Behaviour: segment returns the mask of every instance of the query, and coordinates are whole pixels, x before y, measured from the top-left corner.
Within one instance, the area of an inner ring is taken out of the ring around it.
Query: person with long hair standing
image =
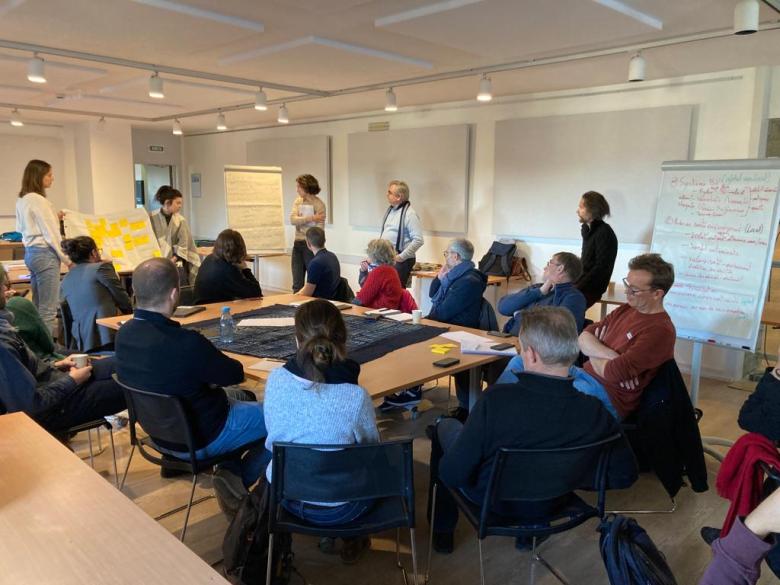
[[[362,443],[378,443],[380,439],[371,398],[358,383],[360,365],[347,357],[347,332],[344,320],[339,310],[330,301],[315,299],[300,306],[295,315],[295,335],[298,346],[297,354],[282,367],[271,372],[265,387],[264,412],[267,431],[266,448],[271,451],[275,442],[286,442],[313,444],[346,445]],[[357,519],[371,508],[374,502],[362,501],[320,504],[315,502],[286,501],[282,504],[292,513],[314,524],[325,526],[342,524]],[[369,546],[369,540],[365,537],[345,539],[341,555],[345,563],[355,563]],[[333,543],[321,542],[321,549],[331,549]],[[272,482],[270,463],[265,476]]]
[[[168,258],[183,266],[183,284],[194,285],[201,260],[196,247],[187,221],[180,213],[183,202],[183,197],[180,191],[170,186],[164,185],[159,188],[155,195],[155,199],[160,203],[161,207],[150,215],[150,220],[163,257]]]
[[[23,174],[21,188],[16,205],[16,215],[17,231],[21,232],[25,249],[25,264],[29,268],[33,300],[43,321],[50,330],[54,331],[59,295],[61,262],[70,266],[70,262],[61,249],[61,235],[58,215],[53,205],[46,197],[46,191],[53,184],[53,171],[51,165],[44,161],[35,159],[28,162]]]

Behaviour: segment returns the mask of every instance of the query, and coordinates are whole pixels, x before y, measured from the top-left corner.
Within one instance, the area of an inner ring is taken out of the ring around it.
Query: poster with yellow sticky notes
[[[93,238],[102,250],[103,260],[111,260],[118,272],[128,272],[134,270],[137,265],[149,258],[162,256],[148,216],[145,210],[139,209],[96,215],[82,213],[66,209],[64,221],[66,237],[72,237],[85,235]]]

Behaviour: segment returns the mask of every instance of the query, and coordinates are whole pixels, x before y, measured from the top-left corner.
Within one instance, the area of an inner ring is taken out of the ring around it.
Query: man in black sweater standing
[[[525,371],[517,375],[517,383],[493,385],[486,390],[464,424],[452,418],[443,418],[435,428],[431,454],[431,485],[438,481],[453,489],[458,489],[474,503],[482,504],[495,455],[500,448],[553,448],[579,446],[598,441],[620,432],[619,424],[598,399],[581,393],[574,388],[568,369],[579,355],[576,324],[568,309],[546,306],[523,310],[519,335],[521,355],[525,364]],[[447,554],[453,550],[453,534],[458,516],[457,506],[446,488],[437,491],[436,516],[433,520],[434,550]],[[547,516],[567,503],[568,495],[538,502],[516,502],[493,511],[501,515],[530,521]],[[630,448],[625,441],[612,455],[607,484],[612,488],[627,487],[637,479],[636,465]],[[533,477],[534,469],[528,469],[529,477]]]
[[[618,245],[617,239],[611,227],[602,219],[610,215],[610,207],[603,195],[594,191],[588,191],[581,196],[577,212],[581,227],[581,232],[583,240],[581,258],[583,272],[574,285],[584,294],[586,301],[586,309],[598,302],[603,294],[607,289],[612,273],[617,253]]]

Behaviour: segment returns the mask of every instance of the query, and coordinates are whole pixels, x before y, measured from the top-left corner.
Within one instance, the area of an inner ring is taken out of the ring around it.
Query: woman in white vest
[[[173,259],[177,264],[182,263],[187,282],[182,284],[194,284],[201,261],[188,224],[186,220],[180,213],[182,207],[183,197],[180,191],[170,186],[160,186],[154,198],[160,203],[161,208],[153,212],[150,217],[151,223],[163,257]]]

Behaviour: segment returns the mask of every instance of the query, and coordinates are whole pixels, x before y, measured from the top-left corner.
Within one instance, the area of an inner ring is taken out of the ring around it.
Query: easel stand
[[[690,396],[693,407],[697,407],[702,363],[702,357],[703,347],[701,342],[693,341],[691,365],[691,383]],[[712,448],[715,446],[722,446],[731,447],[734,442],[720,437],[716,437],[702,436],[703,451],[721,463],[724,458],[723,454]]]

